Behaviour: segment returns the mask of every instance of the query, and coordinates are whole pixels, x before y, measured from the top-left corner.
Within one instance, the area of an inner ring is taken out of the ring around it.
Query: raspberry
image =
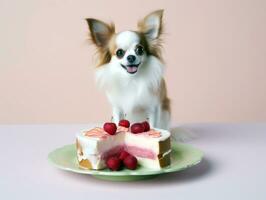
[[[142,123],[136,123],[132,125],[131,128],[131,132],[135,134],[144,132],[144,127]]]
[[[106,164],[109,169],[113,171],[117,171],[120,170],[121,166],[121,160],[119,158],[115,157],[111,157],[107,160]]]
[[[120,161],[121,160],[124,160],[126,157],[130,155],[127,151],[122,151],[119,156]]]
[[[126,168],[133,170],[135,170],[137,166],[137,161],[136,157],[132,156],[133,155],[128,155],[123,161],[124,164]]]
[[[128,128],[130,126],[130,122],[127,120],[123,119],[119,121],[119,126],[122,126]]]
[[[148,122],[147,121],[143,121],[145,122],[142,122],[142,124],[144,128],[144,132],[146,132],[150,130],[150,126]]]
[[[117,127],[115,123],[105,123],[103,127],[104,131],[111,135],[114,135],[116,133]]]

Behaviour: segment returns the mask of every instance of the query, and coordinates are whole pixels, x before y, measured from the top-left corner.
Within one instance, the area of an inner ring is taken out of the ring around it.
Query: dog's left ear
[[[139,21],[138,25],[139,29],[140,32],[144,33],[147,39],[150,40],[155,40],[159,38],[162,32],[162,22],[163,10],[157,10],[147,15],[143,20]]]
[[[86,20],[88,24],[90,31],[91,38],[93,42],[97,47],[104,48],[108,45],[108,43],[111,38],[111,36],[115,33],[115,29],[114,24],[108,24],[99,20],[91,18],[86,19]]]

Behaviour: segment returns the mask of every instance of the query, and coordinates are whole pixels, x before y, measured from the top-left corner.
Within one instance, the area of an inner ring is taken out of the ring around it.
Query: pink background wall
[[[86,40],[88,31],[84,18],[89,17],[97,18],[107,21],[114,21],[118,31],[136,28],[136,21],[151,11],[161,8],[165,9],[165,35],[164,56],[167,64],[166,77],[173,110],[173,123],[219,121],[261,121],[266,120],[266,16],[266,1],[261,0],[201,0],[185,0],[181,1],[167,0],[136,0],[132,1],[120,0],[107,1],[99,0],[92,1],[48,0],[36,1],[0,0],[0,123],[81,123],[104,121],[110,119],[110,107],[104,95],[96,89],[93,77],[93,69],[94,61],[92,57],[94,50],[93,46],[89,46]]]

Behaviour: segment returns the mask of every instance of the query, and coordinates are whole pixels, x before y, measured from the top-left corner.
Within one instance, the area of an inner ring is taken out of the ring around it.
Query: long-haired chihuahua
[[[161,55],[161,46],[162,42],[161,37],[163,29],[162,22],[163,10],[158,10],[149,14],[138,22],[138,31],[125,31],[116,33],[114,24],[108,24],[99,20],[91,18],[86,19],[90,32],[90,36],[92,43],[96,45],[97,51],[99,55],[99,61],[96,70],[96,82],[105,92],[112,106],[113,117],[113,122],[117,123],[122,119],[127,119],[132,122],[138,122],[148,120],[151,127],[169,129],[170,119],[170,101],[167,95],[166,84],[163,75],[164,67]]]

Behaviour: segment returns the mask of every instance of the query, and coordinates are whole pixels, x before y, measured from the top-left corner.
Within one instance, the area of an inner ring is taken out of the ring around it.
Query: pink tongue
[[[137,67],[127,67],[127,71],[131,73],[132,73],[137,71]]]

